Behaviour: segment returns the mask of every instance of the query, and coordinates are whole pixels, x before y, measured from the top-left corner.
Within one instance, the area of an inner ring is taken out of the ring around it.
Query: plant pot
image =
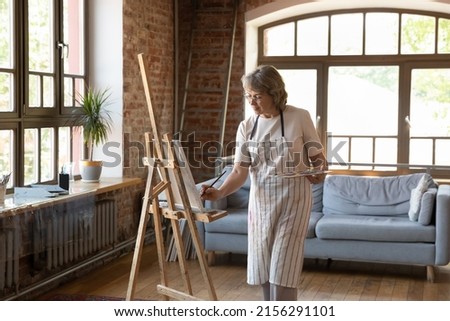
[[[95,161],[83,160],[81,161],[80,162],[80,168],[81,180],[84,182],[94,182],[92,183],[99,182],[99,181],[102,170],[102,161]]]

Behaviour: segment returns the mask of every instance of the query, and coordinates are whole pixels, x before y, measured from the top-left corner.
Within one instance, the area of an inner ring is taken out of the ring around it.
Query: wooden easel
[[[207,286],[210,300],[218,300],[212,282],[203,248],[197,231],[196,221],[211,222],[226,215],[226,211],[208,211],[194,212],[190,203],[190,198],[187,191],[183,175],[179,154],[180,150],[174,147],[174,143],[171,136],[167,134],[161,138],[158,133],[157,124],[153,110],[147,78],[142,54],[138,54],[138,59],[152,127],[152,133],[145,133],[145,140],[146,156],[143,163],[148,167],[148,175],[141,213],[127,293],[126,300],[133,300],[141,261],[146,229],[150,214],[153,214],[156,242],[161,280],[161,284],[157,285],[157,291],[162,294],[165,300],[169,300],[169,297],[180,300],[201,300],[194,296],[186,264],[185,252],[179,220],[184,219],[192,237],[192,242],[196,251],[204,281]],[[162,223],[163,216],[170,220],[181,274],[185,288],[184,292],[170,287],[166,272],[167,268]],[[166,192],[167,206],[161,206],[158,197],[162,192]],[[156,170],[159,174],[160,181],[154,186],[153,175]],[[176,198],[181,199],[181,205],[176,203]]]

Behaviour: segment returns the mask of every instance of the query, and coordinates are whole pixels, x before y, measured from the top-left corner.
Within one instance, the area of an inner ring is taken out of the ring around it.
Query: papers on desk
[[[34,185],[31,185],[31,187],[14,187],[14,198],[30,198],[34,199],[55,197],[59,195],[64,195],[68,194],[68,191],[61,188],[57,185],[43,185],[38,184]]]
[[[34,189],[43,189],[48,192],[56,195],[53,196],[60,195],[67,195],[68,193],[68,191],[62,188],[58,185],[49,185],[39,184],[31,185],[31,187]]]

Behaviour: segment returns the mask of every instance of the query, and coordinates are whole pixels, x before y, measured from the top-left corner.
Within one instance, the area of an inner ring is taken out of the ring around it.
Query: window
[[[388,174],[429,170],[436,176],[449,178],[450,160],[447,152],[450,147],[450,96],[447,86],[450,81],[450,18],[444,14],[410,11],[372,9],[328,12],[297,17],[261,27],[258,64],[273,64],[279,69],[285,81],[289,96],[288,103],[309,110],[320,134],[333,170],[353,174],[371,171]]]
[[[0,0],[0,160],[0,174],[13,172],[8,188],[44,182],[56,182],[59,169],[71,163],[76,163],[81,157],[82,145],[79,131],[71,119],[78,109],[74,100],[77,93],[82,93],[87,81],[87,73],[85,61],[86,54],[85,0]]]

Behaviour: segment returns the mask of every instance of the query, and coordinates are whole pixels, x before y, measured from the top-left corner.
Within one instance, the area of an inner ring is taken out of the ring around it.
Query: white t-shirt
[[[309,166],[309,157],[319,154],[323,149],[310,115],[307,110],[287,105],[283,112],[284,130],[284,138],[290,153],[296,154],[296,158],[295,170],[306,170]],[[275,142],[280,141],[282,134],[281,116],[279,115],[272,118],[267,118],[259,117],[257,125],[252,139],[250,139],[257,117],[256,113],[240,123],[236,136],[236,143],[235,162],[252,162],[252,153],[248,148],[253,144],[267,142]]]

